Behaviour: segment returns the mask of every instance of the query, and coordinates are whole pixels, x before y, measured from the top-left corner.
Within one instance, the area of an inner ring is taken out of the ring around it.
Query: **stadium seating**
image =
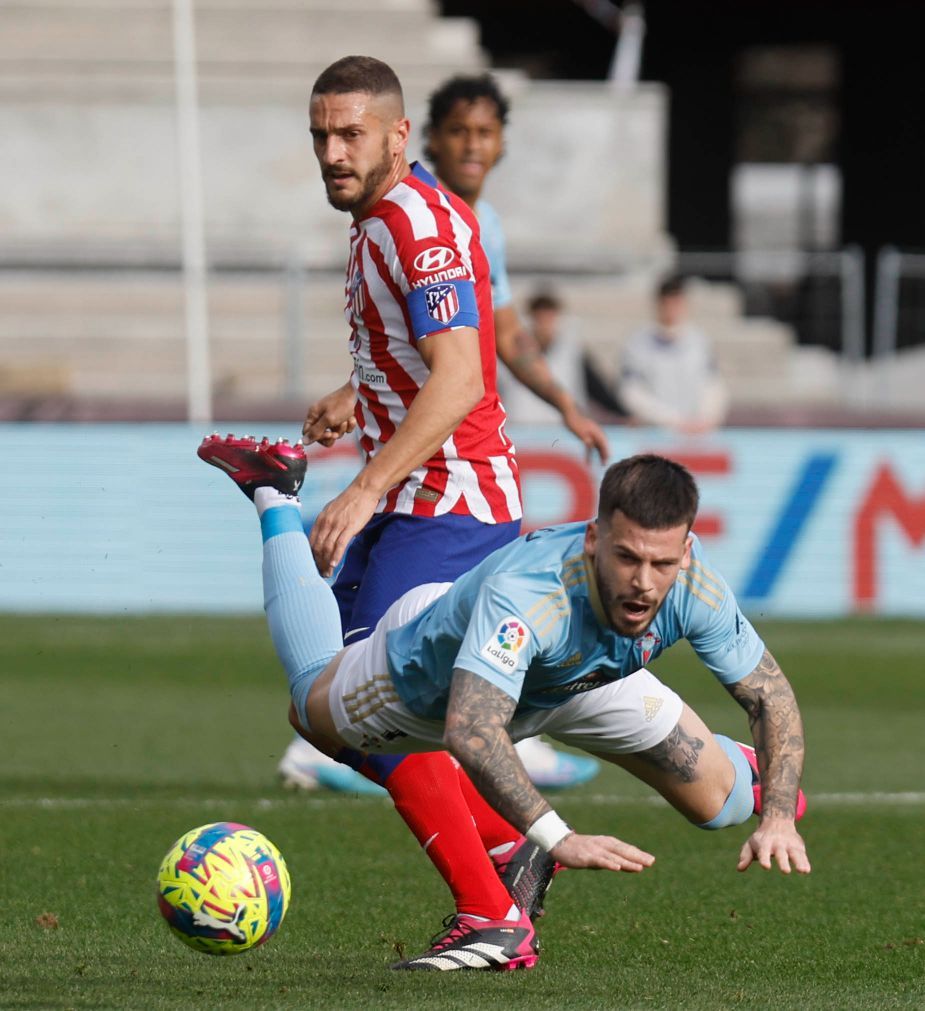
[[[170,0],[49,0],[39,5],[12,0],[0,9],[0,126],[9,156],[0,166],[0,344],[0,391],[64,392],[74,397],[184,398],[185,358],[179,259],[179,201]],[[197,0],[196,11],[206,234],[210,265],[210,323],[216,393],[261,400],[298,390],[308,397],[342,381],[347,363],[340,310],[346,220],[326,205],[307,134],[306,96],[319,69],[348,50],[372,52],[393,64],[405,84],[411,121],[421,124],[428,92],[450,72],[478,72],[487,66],[473,20],[439,17],[430,0]],[[664,229],[664,142],[666,94],[658,84],[619,94],[605,83],[529,81],[520,74],[501,72],[514,104],[506,157],[490,180],[488,196],[504,214],[511,265],[525,294],[539,274],[552,276],[604,371],[611,370],[621,340],[648,315],[652,280],[671,261],[671,242]],[[796,352],[792,334],[771,320],[745,320],[732,288],[699,285],[693,314],[712,336],[739,397],[753,403],[830,400],[835,394],[834,365],[825,354]],[[294,314],[283,269],[294,259],[312,268]],[[302,375],[290,376],[295,315],[303,318]],[[416,131],[410,149],[421,149]]]

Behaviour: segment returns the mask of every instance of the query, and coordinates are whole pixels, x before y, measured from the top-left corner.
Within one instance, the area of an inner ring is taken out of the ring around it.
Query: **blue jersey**
[[[438,720],[444,717],[454,667],[477,673],[518,701],[517,713],[556,707],[575,695],[626,676],[643,667],[678,640],[686,637],[709,670],[724,684],[734,683],[753,671],[762,655],[765,645],[740,610],[726,582],[706,562],[699,540],[694,536],[689,569],[681,571],[647,632],[636,638],[622,636],[609,626],[601,605],[591,564],[583,550],[586,523],[572,523],[536,531],[498,550],[454,583],[447,592],[408,623],[387,634],[387,654],[390,673],[399,697],[415,715]]]
[[[497,310],[511,304],[513,299],[506,263],[505,239],[500,219],[493,207],[483,200],[479,200],[475,208],[480,227],[480,236],[483,249],[489,262],[493,309]]]

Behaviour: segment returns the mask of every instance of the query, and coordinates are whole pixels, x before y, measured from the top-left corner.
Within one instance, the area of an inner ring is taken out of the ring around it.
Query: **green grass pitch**
[[[385,800],[328,794],[289,796],[275,786],[275,764],[287,740],[285,684],[261,619],[3,617],[0,625],[0,1008],[315,1008],[336,1009],[601,1008],[885,1009],[925,1007],[925,742],[925,629],[914,622],[763,623],[759,628],[795,686],[806,718],[809,813],[802,826],[815,870],[808,878],[734,868],[746,827],[718,833],[699,833],[616,768],[553,801],[564,816],[584,831],[612,833],[654,852],[657,865],[639,876],[570,871],[558,877],[539,928],[544,950],[537,968],[529,973],[395,974],[385,968],[400,953],[421,950],[451,907],[447,891]],[[278,935],[264,948],[229,959],[190,952],[170,935],[154,905],[154,876],[167,847],[186,829],[218,819],[254,824],[282,849],[293,879],[293,902]],[[747,733],[744,716],[685,647],[675,647],[655,668],[718,730],[740,738]]]

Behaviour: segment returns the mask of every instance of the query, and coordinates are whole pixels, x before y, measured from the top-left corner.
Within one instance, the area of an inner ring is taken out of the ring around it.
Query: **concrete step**
[[[55,390],[67,383],[69,392],[77,395],[182,396],[185,387],[186,357],[183,289],[179,277],[163,276],[56,277],[0,274],[0,361],[16,372],[17,389],[30,379],[55,373]],[[282,277],[260,275],[245,279],[218,277],[209,284],[210,347],[214,385],[219,392],[247,391],[250,396],[278,395],[295,388],[306,390],[306,396],[318,396],[343,382],[350,369],[346,325],[339,307],[343,298],[343,282],[327,279],[304,290],[299,305],[305,329],[300,377],[287,375],[293,352],[287,338],[289,304]]]
[[[380,58],[430,62],[476,55],[479,51],[479,29],[476,21],[465,18],[439,18],[412,10],[367,7],[350,10],[333,5],[311,9],[270,4],[264,7],[197,7],[195,19],[196,46],[202,75],[239,68],[262,69],[333,60],[347,51],[376,53]],[[126,77],[149,68],[170,67],[174,56],[173,21],[169,3],[123,11],[109,6],[5,5],[0,14],[0,62],[38,76],[62,63],[77,67],[109,64]]]
[[[0,274],[0,360],[20,370],[58,370],[71,384],[70,392],[87,395],[183,395],[186,363],[182,285],[177,275],[68,276]],[[221,391],[275,396],[296,388],[311,400],[342,383],[351,368],[342,309],[343,287],[339,274],[311,274],[298,301],[300,343],[294,348],[291,335],[293,306],[282,275],[215,275],[209,285],[210,343],[215,387]],[[790,329],[774,320],[714,316],[709,332],[736,403],[829,401],[838,389],[835,357],[795,348]],[[638,278],[625,283],[605,278],[560,279],[556,287],[576,325],[576,331],[606,375],[615,376],[620,346],[613,334],[629,329],[624,321],[640,307]],[[703,289],[698,296],[704,304],[732,309],[736,299]],[[537,288],[537,279],[516,278],[515,287],[520,297]],[[289,374],[299,361],[298,376]]]

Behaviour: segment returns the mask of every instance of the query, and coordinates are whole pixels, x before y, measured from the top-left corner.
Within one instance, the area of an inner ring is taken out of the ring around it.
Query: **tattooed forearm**
[[[507,725],[516,707],[515,700],[483,678],[458,668],[454,673],[446,717],[445,742],[447,747],[462,765],[488,803],[523,832],[550,808],[531,782],[509,736]]]
[[[693,782],[696,778],[696,768],[705,743],[701,739],[688,735],[678,724],[671,733],[659,744],[649,749],[639,752],[637,756],[653,765],[658,769],[672,773],[685,783]]]
[[[766,649],[756,668],[740,681],[727,687],[730,693],[747,712],[757,752],[762,785],[763,816],[793,818],[803,765],[804,745],[802,721],[791,686],[771,654]]]

